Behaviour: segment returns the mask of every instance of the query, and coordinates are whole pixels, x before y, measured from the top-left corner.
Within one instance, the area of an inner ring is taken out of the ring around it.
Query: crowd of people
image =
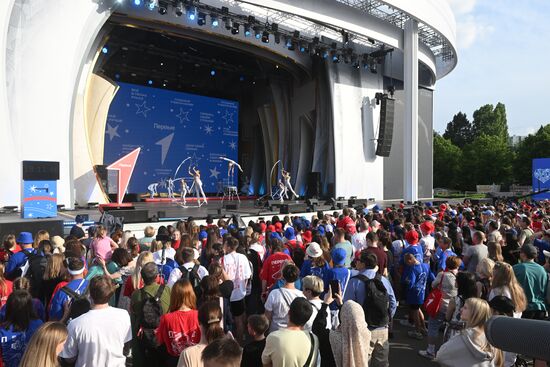
[[[0,254],[0,366],[124,366],[130,361],[133,366],[336,366],[341,367],[388,366],[394,318],[398,305],[406,305],[406,317],[399,322],[409,328],[408,337],[425,341],[425,348],[417,353],[444,366],[512,366],[522,357],[490,345],[483,328],[492,315],[541,320],[546,320],[550,299],[550,203],[508,202],[489,206],[473,205],[467,201],[456,205],[427,203],[410,206],[345,208],[332,214],[319,213],[310,220],[296,216],[266,218],[240,226],[238,222],[208,217],[205,225],[199,225],[191,218],[157,229],[147,226],[141,239],[119,228],[112,230],[99,224],[84,230],[79,215],[69,237],[52,236],[45,231],[6,236]]]

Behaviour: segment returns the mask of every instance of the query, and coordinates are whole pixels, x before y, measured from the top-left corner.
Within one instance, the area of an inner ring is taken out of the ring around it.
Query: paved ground
[[[423,341],[410,338],[407,334],[408,331],[413,329],[406,327],[400,325],[398,319],[404,319],[406,315],[406,310],[405,306],[400,306],[396,314],[396,319],[394,322],[393,332],[394,336],[390,341],[390,366],[412,366],[416,367],[427,366],[438,366],[438,364],[430,361],[418,355],[418,350],[426,348],[427,344],[426,338]]]

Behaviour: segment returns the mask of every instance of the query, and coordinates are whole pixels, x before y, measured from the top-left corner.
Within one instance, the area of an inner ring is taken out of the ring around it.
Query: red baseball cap
[[[312,232],[309,230],[308,230],[301,234],[304,243],[308,243],[312,241]]]
[[[262,222],[258,225],[260,225],[260,229],[262,233],[265,233],[267,228],[266,224],[263,222]]]
[[[428,233],[428,234],[432,233],[435,229],[434,223],[430,221],[424,221],[420,226],[420,227],[423,231]]]
[[[271,232],[275,232],[276,230],[274,225],[270,225],[268,226],[267,227],[267,231]]]
[[[427,209],[425,212],[425,214],[430,216],[434,213],[429,209]]]
[[[409,230],[405,235],[405,239],[409,244],[414,245],[418,243],[419,237],[417,232],[415,231],[417,230]]]
[[[277,222],[276,224],[275,222],[275,228],[277,232],[278,230],[278,232],[282,231],[283,226],[281,222]]]
[[[440,211],[445,211],[447,209],[446,204],[441,204],[439,207]]]

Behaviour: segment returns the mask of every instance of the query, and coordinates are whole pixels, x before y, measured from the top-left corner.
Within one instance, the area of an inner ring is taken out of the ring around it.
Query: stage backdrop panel
[[[532,192],[537,192],[550,189],[550,158],[543,158],[539,159],[533,159],[532,166],[533,177],[532,179],[533,185]],[[550,192],[546,192],[532,197],[536,200],[541,200],[550,199]]]
[[[141,152],[127,192],[137,193],[146,192],[149,185],[156,182],[160,184],[158,192],[165,191],[165,181],[170,178],[185,178],[190,187],[192,182],[188,172],[189,168],[195,166],[201,171],[201,178],[205,192],[216,192],[222,181],[227,185],[227,162],[219,158],[226,157],[238,162],[238,124],[239,102],[124,83],[119,83],[120,87],[110,107],[105,131],[104,164],[108,165],[140,146]],[[180,168],[175,177],[176,169],[187,157],[191,157]],[[236,174],[231,185],[237,185]],[[176,185],[176,192],[180,190],[179,181]]]

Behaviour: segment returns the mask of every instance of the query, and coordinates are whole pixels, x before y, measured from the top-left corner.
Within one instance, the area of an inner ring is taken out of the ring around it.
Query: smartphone
[[[330,286],[332,291],[332,296],[335,297],[335,295],[340,293],[340,284],[338,280],[331,280],[329,283]]]

